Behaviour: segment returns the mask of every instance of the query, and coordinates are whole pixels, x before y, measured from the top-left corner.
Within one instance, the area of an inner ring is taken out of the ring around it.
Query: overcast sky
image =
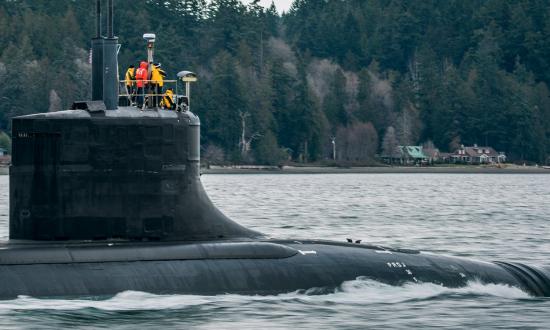
[[[293,1],[294,0],[273,0],[279,12],[282,13],[283,11],[287,12],[291,5]],[[260,0],[260,4],[268,8],[271,4],[272,0]],[[251,2],[248,0],[242,0],[243,2],[247,3]]]

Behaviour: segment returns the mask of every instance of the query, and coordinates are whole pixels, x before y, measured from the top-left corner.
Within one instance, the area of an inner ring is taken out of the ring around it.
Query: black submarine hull
[[[263,241],[242,241],[181,243],[177,242],[149,243],[77,243],[52,245],[28,244],[13,244],[0,250],[0,299],[12,299],[22,295],[39,297],[111,296],[127,290],[147,292],[157,294],[190,294],[211,295],[231,293],[253,295],[277,294],[313,288],[324,288],[331,290],[347,281],[362,277],[393,285],[402,285],[406,283],[433,283],[447,287],[464,287],[471,281],[507,285],[520,288],[534,296],[550,296],[550,270],[531,267],[516,263],[493,263],[429,254],[411,250],[399,250],[360,244],[350,244],[326,241],[288,241],[267,240]]]
[[[301,240],[269,240],[262,234],[241,226],[224,215],[210,201],[200,181],[200,121],[194,114],[165,111],[140,111],[130,108],[120,108],[114,111],[92,112],[83,109],[25,116],[13,119],[14,155],[10,173],[10,240],[0,247],[0,299],[11,299],[21,295],[44,297],[108,296],[129,290],[163,294],[274,294],[314,288],[334,288],[347,281],[362,277],[393,285],[408,283],[434,283],[448,287],[461,287],[472,281],[509,285],[520,288],[535,296],[550,296],[550,271],[515,263],[490,263],[362,244]]]

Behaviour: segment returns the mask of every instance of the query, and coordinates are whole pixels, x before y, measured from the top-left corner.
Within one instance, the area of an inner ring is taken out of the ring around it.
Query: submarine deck
[[[148,109],[143,111],[131,106],[122,106],[115,110],[96,111],[78,110],[66,110],[53,112],[32,114],[16,117],[16,119],[70,119],[79,118],[79,119],[104,117],[107,118],[157,118],[170,119],[168,118],[176,119],[183,116],[191,118],[195,121],[199,120],[198,116],[189,111],[181,112],[177,112],[173,110],[153,109]]]
[[[110,295],[127,290],[142,291],[159,294],[173,293],[211,295],[228,293],[247,294],[275,294],[313,288],[326,288],[333,290],[345,281],[363,277],[393,285],[401,285],[407,282],[417,283],[428,282],[450,287],[463,287],[470,281],[476,281],[520,287],[536,296],[550,296],[549,270],[518,264],[484,262],[420,252],[415,250],[391,249],[373,245],[317,240],[251,240],[232,240],[185,242],[177,241],[155,242],[63,242],[39,243],[22,241],[5,243],[0,246],[0,281],[11,284],[0,289],[0,299],[9,299],[21,294],[42,297],[65,296],[92,296]]]
[[[419,251],[403,249],[392,249],[380,246],[320,240],[283,240],[271,239],[265,240],[239,239],[232,240],[184,242],[178,241],[155,242],[105,241],[98,242],[92,241],[40,242],[34,241],[16,240],[0,243],[0,265],[48,264],[63,263],[84,263],[105,262],[171,260],[235,259],[271,259],[292,257],[298,253],[300,245],[322,245],[358,248],[371,250],[415,254],[419,254]]]

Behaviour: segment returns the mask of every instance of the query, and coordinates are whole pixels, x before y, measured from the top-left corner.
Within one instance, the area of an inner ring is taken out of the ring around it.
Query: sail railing
[[[178,94],[178,80],[163,80],[162,93],[157,93],[154,89],[157,82],[156,80],[138,80],[144,84],[141,92],[138,94],[137,80],[132,80],[128,81],[124,80],[119,80],[119,105],[124,106],[137,106],[143,109],[149,109],[153,108],[171,110],[176,110],[176,105],[179,105],[178,98],[185,97]],[[172,96],[173,107],[168,106],[161,102],[165,96],[167,96],[166,92],[170,87],[173,92]],[[132,85],[126,85],[129,81]]]

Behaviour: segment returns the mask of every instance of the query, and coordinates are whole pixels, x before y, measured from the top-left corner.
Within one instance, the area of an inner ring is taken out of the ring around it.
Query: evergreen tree
[[[146,56],[143,32],[157,33],[155,60],[161,62],[171,79],[179,71],[186,69],[200,73],[192,108],[203,118],[202,137],[212,154],[239,161],[240,112],[247,112],[247,140],[256,132],[260,135],[252,140],[250,154],[258,162],[273,164],[284,158],[280,150],[289,150],[293,160],[314,160],[329,155],[330,139],[338,130],[351,142],[350,131],[358,136],[370,130],[369,121],[379,134],[386,134],[388,126],[393,126],[400,141],[410,143],[431,140],[441,149],[450,150],[461,144],[487,144],[508,154],[510,160],[544,162],[550,155],[550,105],[548,87],[550,80],[550,9],[546,0],[501,1],[497,0],[401,1],[395,0],[296,0],[287,14],[280,17],[274,5],[264,10],[257,1],[221,0],[137,0],[116,2],[115,31],[123,46],[119,55],[122,74],[127,65],[136,64]],[[0,79],[6,83],[0,84],[0,129],[8,131],[12,116],[49,110],[50,90],[55,90],[61,100],[61,108],[67,108],[75,100],[88,98],[90,93],[89,38],[95,34],[94,1],[50,0],[0,1]],[[322,60],[342,69],[329,79],[306,75],[305,68]]]
[[[210,142],[221,147],[231,155],[232,160],[238,160],[240,156],[238,152],[240,125],[239,112],[247,112],[248,110],[243,94],[243,88],[238,77],[234,58],[228,52],[223,52],[215,58],[213,65],[213,77],[210,85],[209,94],[210,102],[207,109],[204,109],[204,126],[208,133]]]
[[[298,78],[295,82],[294,87],[294,93],[291,100],[290,117],[287,133],[290,137],[290,147],[294,152],[294,156],[298,159],[305,162],[318,160],[322,155],[324,136],[324,119],[319,107],[309,89],[304,69],[304,65],[300,65],[298,71]]]
[[[333,128],[333,132],[335,132],[337,127],[341,125],[345,126],[352,121],[346,110],[347,98],[345,88],[346,81],[342,71],[338,69],[334,74],[329,85],[329,91],[324,99],[323,106],[323,111],[327,119]]]
[[[270,7],[266,10],[265,17],[266,32],[270,35],[274,37],[278,37],[279,35],[279,31],[280,17],[278,13],[275,5],[273,1],[272,0]]]

